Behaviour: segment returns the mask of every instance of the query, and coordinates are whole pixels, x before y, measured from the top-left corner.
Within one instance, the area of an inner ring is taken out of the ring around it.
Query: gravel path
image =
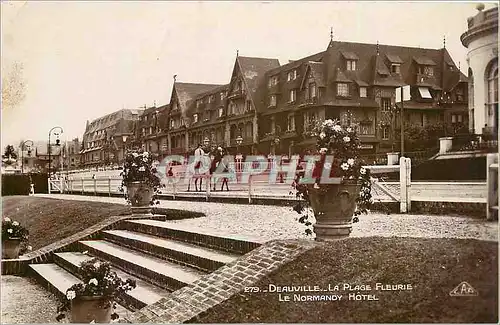
[[[160,207],[195,211],[204,213],[207,217],[175,221],[174,222],[222,231],[228,234],[237,234],[242,236],[257,237],[268,240],[277,239],[308,238],[304,233],[304,226],[297,222],[298,214],[289,207],[254,205],[213,203],[209,202],[175,201],[161,200]],[[465,238],[472,238],[493,241],[498,241],[498,222],[493,222],[465,217],[427,215],[370,213],[369,215],[362,215],[359,222],[353,225],[352,236],[357,237],[380,236],[389,237]],[[55,194],[57,195],[37,195],[40,196],[67,199],[87,200],[117,203],[124,203],[123,198],[113,198]]]
[[[41,286],[29,278],[23,277],[2,275],[1,284],[1,310],[2,308],[1,321],[2,324],[22,323],[55,323],[56,321],[58,300]]]

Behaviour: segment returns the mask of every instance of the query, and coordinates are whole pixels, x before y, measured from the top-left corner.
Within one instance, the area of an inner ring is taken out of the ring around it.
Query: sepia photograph
[[[263,323],[499,323],[498,128],[498,1],[46,1],[6,1],[1,1],[1,193],[1,324],[51,323],[187,323],[226,324]]]

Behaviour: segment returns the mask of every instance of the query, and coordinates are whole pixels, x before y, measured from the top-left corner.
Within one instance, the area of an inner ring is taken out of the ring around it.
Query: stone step
[[[144,252],[157,257],[199,269],[203,271],[210,272],[215,270],[237,259],[240,255],[223,252],[179,241],[131,231],[127,230],[110,230],[101,232],[106,240],[116,243],[120,245]]]
[[[66,291],[73,285],[82,282],[78,278],[53,262],[48,264],[31,264],[30,268],[39,281],[51,292],[60,298],[62,298],[66,295]],[[119,316],[119,320],[129,318],[133,313],[121,305],[117,303],[115,311]],[[54,321],[56,316],[54,315]]]
[[[198,270],[163,260],[138,251],[123,247],[119,245],[102,240],[79,241],[83,250],[88,250],[91,254],[109,261],[117,267],[141,279],[170,291],[174,291],[194,282],[206,274]]]
[[[261,238],[252,238],[236,235],[230,235],[214,230],[194,227],[190,225],[186,225],[165,221],[161,221],[145,219],[137,219],[135,220],[128,220],[123,223],[123,227],[128,230],[171,239],[190,243],[205,247],[236,254],[245,254],[260,246],[265,240]]]
[[[122,280],[131,279],[136,280],[136,288],[124,294],[124,297],[120,297],[121,303],[131,309],[139,309],[154,303],[167,296],[169,292],[126,273],[116,268],[112,267],[111,270],[115,272]],[[94,257],[78,252],[63,252],[54,254],[54,262],[68,271],[78,276],[78,271],[82,262],[93,258]]]

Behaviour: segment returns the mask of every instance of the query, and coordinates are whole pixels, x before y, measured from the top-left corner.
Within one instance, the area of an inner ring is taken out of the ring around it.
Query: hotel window
[[[347,65],[346,69],[349,71],[356,71],[356,60],[347,60]]]
[[[144,121],[147,121],[148,120],[148,116],[146,116],[148,115],[144,116]]]
[[[419,87],[419,92],[421,96],[421,98],[426,99],[432,99],[432,95],[430,93],[428,88],[426,87]]]
[[[201,106],[202,102],[201,100],[197,100],[196,103],[196,107],[199,108]]]
[[[212,95],[211,94],[208,98],[208,103],[212,103],[213,99]]]
[[[316,96],[316,84],[314,83],[310,83],[309,86],[309,98],[315,98]]]
[[[276,96],[277,95],[271,95],[269,99],[269,107],[275,107],[277,103]]]
[[[291,70],[293,71],[288,72],[288,75],[287,80],[290,81],[295,80],[297,77],[297,71],[295,70]]]
[[[289,102],[292,103],[296,101],[296,91],[297,90],[294,89],[290,90],[289,97]]]
[[[388,140],[389,138],[389,133],[390,131],[389,126],[385,125],[383,126],[382,127],[382,139],[384,140]]]
[[[391,72],[395,74],[400,74],[400,64],[392,64],[391,67]]]
[[[290,131],[294,131],[295,129],[295,122],[294,115],[289,115],[287,121],[287,130]]]
[[[193,117],[193,123],[197,123],[198,121],[198,114],[194,114]]]
[[[277,85],[278,81],[278,77],[276,76],[272,76],[271,78],[270,76],[268,83],[268,87],[271,87]]]
[[[337,95],[343,97],[348,97],[349,95],[349,85],[346,83],[338,83],[337,86]]]
[[[175,128],[175,120],[171,119],[173,120],[170,120],[170,126],[171,128]]]
[[[221,106],[218,110],[218,117],[222,117],[223,115],[223,109]]]
[[[489,69],[487,73],[488,82],[487,87],[487,91],[488,96],[487,100],[488,110],[488,117],[495,119],[494,125],[497,125],[496,119],[498,118],[498,62],[495,62]],[[494,126],[489,122],[488,120],[488,126]]]
[[[391,108],[391,98],[381,98],[381,103],[382,111],[389,111]]]
[[[145,136],[146,134],[146,129],[144,128],[142,128],[142,135]]]
[[[247,113],[249,111],[251,111],[252,107],[251,102],[252,101],[248,100],[246,102],[246,109]]]
[[[362,98],[366,98],[367,96],[367,88],[365,87],[360,87],[359,89],[360,97]]]
[[[429,76],[433,76],[433,72],[434,70],[432,66],[420,66],[419,69],[419,73],[422,74]]]
[[[225,93],[224,92],[220,92],[220,101],[223,101],[225,98]]]
[[[151,127],[149,127],[149,134],[152,134],[153,132],[153,128]]]

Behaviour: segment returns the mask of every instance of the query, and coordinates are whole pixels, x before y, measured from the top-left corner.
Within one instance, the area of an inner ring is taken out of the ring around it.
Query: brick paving
[[[176,291],[169,296],[132,314],[124,320],[131,323],[182,323],[190,320],[205,311],[228,299],[233,295],[256,283],[263,277],[289,262],[302,253],[318,245],[315,241],[272,241],[252,251],[236,261],[226,265],[190,285]]]

